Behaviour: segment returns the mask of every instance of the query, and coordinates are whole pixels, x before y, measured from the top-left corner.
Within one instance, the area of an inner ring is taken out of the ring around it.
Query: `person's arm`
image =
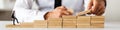
[[[32,9],[33,0],[16,0],[16,2],[13,10],[14,10],[18,19],[31,19],[31,17],[34,21],[35,19],[38,20],[36,19],[43,20],[44,20],[44,14],[47,13],[42,11],[36,10],[32,10],[31,7]]]

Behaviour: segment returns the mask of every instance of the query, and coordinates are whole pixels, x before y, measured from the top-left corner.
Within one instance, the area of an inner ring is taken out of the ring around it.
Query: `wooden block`
[[[48,21],[62,21],[62,18],[48,18]]]
[[[33,28],[34,26],[32,22],[23,22],[25,23],[20,23],[20,28]]]
[[[91,28],[104,28],[104,24],[91,24]]]
[[[76,19],[76,16],[62,16],[63,21],[65,19]]]
[[[90,16],[78,16],[77,19],[77,28],[90,28]]]
[[[48,19],[48,28],[61,28],[62,26],[62,18],[52,18]]]
[[[19,25],[8,24],[7,23],[6,28],[19,28]]]
[[[48,24],[48,28],[61,28],[63,26],[60,24]]]
[[[103,21],[91,21],[92,24],[103,23],[105,22]]]
[[[66,23],[68,24],[63,23],[63,26],[76,26],[78,24],[72,23]]]
[[[62,22],[60,23],[56,23],[52,22],[54,23],[48,23],[48,28],[58,28],[62,27]]]
[[[90,28],[90,25],[77,25],[77,28]]]
[[[57,26],[58,25],[59,26],[60,25],[61,27],[62,23],[48,23],[49,27],[50,25],[53,26]]]
[[[65,19],[67,20],[63,20],[63,28],[76,28],[76,20],[72,20],[68,19],[69,20]]]
[[[104,21],[104,16],[92,16],[91,19],[93,21]]]
[[[48,26],[48,28],[62,28],[62,26]]]
[[[104,16],[92,16],[91,19],[91,23],[104,23]]]
[[[63,19],[63,21],[73,21],[74,22],[75,20],[75,23],[77,19]]]
[[[77,24],[90,24],[90,16],[78,16],[77,20]]]
[[[63,23],[76,23],[76,21],[63,21]]]
[[[78,25],[77,23],[77,28],[90,28],[90,23],[79,23]]]
[[[80,23],[82,24],[76,24],[79,25],[90,25],[90,23],[82,23],[84,24]]]
[[[62,26],[62,24],[48,24],[48,28],[61,28]]]
[[[62,23],[62,21],[47,21],[50,23]]]
[[[37,28],[47,28],[47,21],[45,20],[35,20],[34,23],[34,27]]]
[[[63,25],[63,28],[76,28],[76,25]]]
[[[63,21],[76,21],[76,19],[63,19]]]

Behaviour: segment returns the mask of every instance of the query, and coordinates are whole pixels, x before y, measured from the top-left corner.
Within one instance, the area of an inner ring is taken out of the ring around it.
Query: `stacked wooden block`
[[[62,28],[62,18],[49,18],[48,21],[48,28]]]
[[[21,25],[14,25],[10,24],[5,27],[12,28],[104,28],[104,16],[62,16],[62,18],[50,18],[47,20],[36,20],[33,22],[25,22],[19,24]]]
[[[34,23],[34,27],[37,28],[47,28],[47,21],[45,20],[35,20]]]
[[[63,20],[63,28],[76,28],[76,16],[62,16]]]
[[[91,16],[91,27],[94,28],[104,28],[104,16]]]
[[[77,28],[90,28],[90,16],[78,16],[77,21]]]
[[[20,28],[33,28],[34,27],[32,22],[26,22],[24,23],[20,23],[19,29]]]
[[[19,25],[7,24],[6,27],[9,28],[19,28]]]

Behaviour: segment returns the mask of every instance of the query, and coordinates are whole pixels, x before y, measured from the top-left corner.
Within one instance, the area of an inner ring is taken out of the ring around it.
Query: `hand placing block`
[[[47,28],[47,20],[35,20],[34,23],[34,27],[37,28]]]
[[[78,16],[77,19],[77,28],[89,28],[90,26],[90,16]]]
[[[48,21],[48,28],[61,28],[62,26],[62,18],[49,18]]]
[[[24,23],[20,23],[20,28],[33,28],[34,26],[33,27],[33,22],[22,22]]]

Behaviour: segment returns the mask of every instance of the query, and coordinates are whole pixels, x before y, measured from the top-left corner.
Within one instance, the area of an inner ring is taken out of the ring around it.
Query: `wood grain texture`
[[[91,23],[104,23],[104,18],[106,17],[102,16],[91,16]]]
[[[91,24],[91,28],[104,28],[104,24]]]
[[[76,19],[78,17],[74,16],[62,16],[63,19]]]
[[[91,20],[90,16],[78,16],[77,20],[77,24],[82,24],[80,23],[84,24],[85,23],[90,24],[90,20]]]
[[[64,16],[61,18],[50,18],[47,20],[36,20],[33,22],[25,22],[19,24],[21,25],[15,25],[9,24],[5,26],[8,28],[104,28],[104,16]]]
[[[35,20],[34,23],[34,28],[47,28],[47,21],[45,20]]]
[[[48,28],[62,28],[62,18],[49,18],[47,22],[48,22]]]
[[[20,28],[20,26],[18,25],[8,24],[7,23],[6,28]]]
[[[20,28],[34,28],[33,22],[22,22],[24,23],[20,23]]]

